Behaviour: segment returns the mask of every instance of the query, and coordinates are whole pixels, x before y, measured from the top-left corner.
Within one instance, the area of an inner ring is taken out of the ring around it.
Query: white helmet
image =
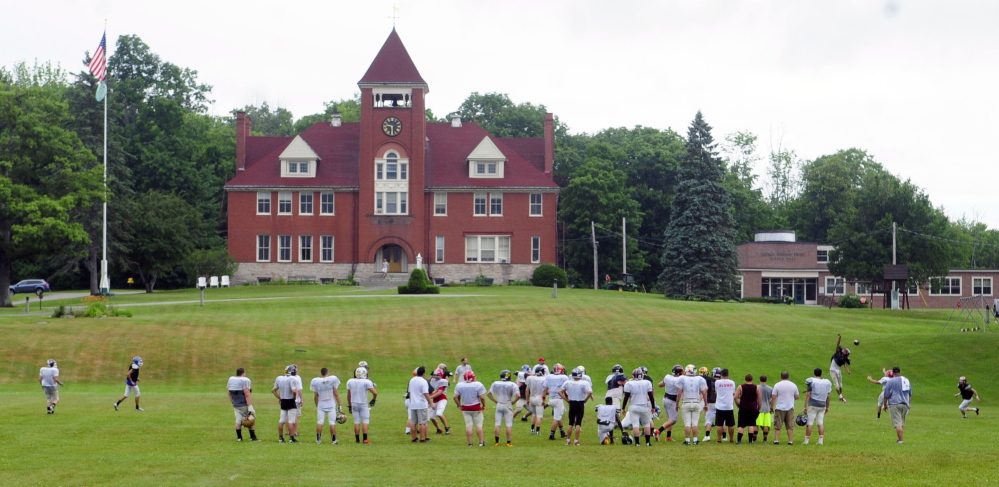
[[[575,367],[580,370],[581,374],[585,374],[586,369],[585,368],[583,365],[579,365],[579,366]]]
[[[53,359],[48,359],[47,362],[48,366],[51,367],[57,367],[57,362]]]
[[[686,375],[690,376],[694,376],[697,374],[697,370],[694,364],[688,364],[685,369],[685,371]]]
[[[367,369],[364,367],[359,367],[355,370],[354,374],[355,378],[364,379],[368,378],[367,377]]]
[[[571,372],[571,377],[575,379],[579,379],[581,378],[583,374],[582,370],[580,370],[580,367],[575,367]]]
[[[369,366],[367,362],[363,360],[359,362],[358,365],[360,367],[368,368]]]

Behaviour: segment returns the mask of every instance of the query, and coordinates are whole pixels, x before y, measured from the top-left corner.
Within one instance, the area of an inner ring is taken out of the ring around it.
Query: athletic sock
[[[670,430],[666,432],[666,435],[667,439],[671,438],[672,432],[671,430]]]
[[[317,433],[317,435],[316,433],[317,441],[321,441],[321,433]]]
[[[363,440],[367,440],[368,439],[368,435],[369,434],[365,433],[363,435]]]
[[[120,400],[115,403],[118,405],[120,405],[122,401]]]
[[[236,434],[238,439],[241,440],[242,440],[242,433],[241,429],[236,429]]]
[[[665,426],[662,426],[657,429],[657,430],[660,434],[665,430]]]
[[[644,435],[646,443],[646,444],[650,444],[651,436],[652,435]]]
[[[499,443],[500,441],[500,440],[499,436],[495,436],[494,439],[495,437],[495,443]]]
[[[742,433],[738,433],[737,436],[737,441],[740,442],[742,441],[744,434]]]
[[[768,433],[764,433],[763,437],[763,441],[766,442],[768,438]]]
[[[279,435],[279,440],[283,442],[284,440],[284,435]]]
[[[355,442],[360,442],[360,436],[356,434],[355,435]]]
[[[255,440],[257,439],[255,433],[255,431],[251,429],[250,432],[250,436],[251,440]]]

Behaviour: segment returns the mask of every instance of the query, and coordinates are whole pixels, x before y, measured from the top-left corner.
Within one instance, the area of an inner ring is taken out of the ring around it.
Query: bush
[[[837,304],[839,307],[846,308],[865,308],[868,306],[864,303],[861,303],[861,299],[859,295],[851,293],[845,295],[840,298]]]
[[[411,273],[408,285],[398,286],[398,294],[440,294],[440,287],[432,285],[426,273],[423,269],[414,269]]]
[[[507,283],[508,286],[531,286],[533,285],[531,281],[530,280],[524,281],[514,280],[512,280]]]
[[[552,287],[557,278],[558,288],[564,288],[568,283],[567,273],[555,265],[549,264],[542,264],[535,269],[531,281],[534,286],[545,287]]]
[[[440,286],[433,285],[429,285],[421,292],[412,292],[407,285],[399,285],[398,288],[398,294],[440,294]]]
[[[781,304],[781,300],[776,297],[744,297],[741,302],[750,303],[762,303],[777,304]]]

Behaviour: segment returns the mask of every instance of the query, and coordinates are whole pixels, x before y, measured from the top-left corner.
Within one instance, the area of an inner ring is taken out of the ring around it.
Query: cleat
[[[660,441],[660,437],[661,433],[657,430],[653,430],[653,432],[652,432],[654,437],[657,442]]]
[[[839,396],[839,400],[844,403],[848,402],[847,401],[843,396]]]
[[[119,404],[117,403],[113,403],[113,406],[116,412],[117,411],[119,410]]]
[[[237,442],[241,442],[244,440],[241,438],[237,438],[236,440]]]
[[[281,443],[285,443],[285,439],[282,437],[280,437],[278,441]]]
[[[293,436],[290,440],[289,443],[301,443],[297,438]]]
[[[980,414],[980,408],[976,408],[975,412],[976,414],[976,416]]]
[[[567,439],[565,445],[568,446],[570,446],[571,442],[571,439],[568,440]]]
[[[808,445],[810,440],[810,438],[806,438],[803,443],[803,445]]]
[[[560,434],[561,438],[566,438],[567,436],[567,435],[564,430],[560,430]]]
[[[651,442],[646,442],[645,446],[650,447],[652,446]]]
[[[371,444],[370,440],[366,439],[364,441],[363,439],[363,444]]]
[[[339,445],[338,440],[334,440],[330,443],[333,445]]]
[[[442,430],[438,428],[436,431],[436,434],[443,434],[443,430]]]
[[[694,441],[693,439],[693,446],[697,446],[699,445],[699,441],[695,439]]]
[[[683,446],[690,446],[691,444],[691,442],[689,441],[684,441],[683,444]]]
[[[479,446],[479,447],[483,447],[485,446],[484,443],[480,443]]]
[[[321,439],[317,439],[316,442],[316,444],[320,444],[322,443]]]
[[[881,414],[880,410],[877,414],[877,418],[880,419],[881,415]]]
[[[823,445],[823,439],[820,438],[817,443],[817,445]]]
[[[450,427],[446,427],[445,430],[445,435],[450,435],[451,429]]]
[[[895,443],[899,444],[903,444],[903,441],[901,440],[899,440]]]
[[[775,445],[779,445],[779,441],[776,440],[772,443]]]
[[[251,438],[250,441],[253,442],[260,442],[261,440],[257,438]]]
[[[705,442],[709,442],[711,441],[711,437],[709,436],[705,436],[701,441]]]
[[[411,442],[415,443],[419,441],[418,438],[412,438]]]
[[[574,443],[575,446],[580,446],[580,442],[577,440],[575,440]]]
[[[471,447],[474,445],[470,443],[469,442],[468,446]]]
[[[734,444],[738,445],[742,445],[742,441],[738,441]]]
[[[501,443],[497,442],[493,445],[496,446],[500,446],[500,444]]]
[[[513,446],[512,443],[513,442],[507,442],[506,445],[507,447],[511,447]]]
[[[136,408],[135,411],[137,412],[141,412],[145,411],[145,409],[141,408]]]
[[[527,422],[528,420],[529,419],[525,416],[526,417],[522,417],[521,420],[523,422]]]
[[[795,444],[793,443],[795,442],[792,441],[788,442],[788,444],[789,446],[793,446]]]

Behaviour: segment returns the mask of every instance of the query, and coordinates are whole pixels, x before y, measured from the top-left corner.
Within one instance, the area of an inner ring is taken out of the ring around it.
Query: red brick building
[[[824,305],[846,293],[855,293],[869,299],[874,307],[882,307],[884,295],[872,295],[870,283],[851,281],[832,275],[827,268],[829,253],[835,247],[811,242],[797,242],[793,231],[757,232],[754,242],[744,243],[738,246],[743,297],[778,297],[789,296],[797,304]],[[945,276],[934,278],[920,286],[909,285],[909,307],[914,308],[955,308],[958,298],[979,295],[984,296],[986,304],[990,305],[998,295],[994,286],[999,283],[999,270],[973,270],[953,269]]]
[[[383,258],[389,262],[389,273],[406,274],[414,268],[419,258],[432,277],[451,281],[483,275],[500,281],[529,279],[538,264],[555,262],[557,185],[551,180],[554,157],[553,115],[546,115],[544,138],[496,138],[477,125],[452,118],[450,123],[428,123],[425,118],[425,95],[430,91],[394,29],[357,85],[361,91],[360,123],[342,123],[336,114],[330,122],[317,123],[294,137],[251,137],[251,121],[241,113],[237,115],[237,175],[225,185],[228,199],[229,250],[239,263],[235,283],[304,276],[320,279],[343,279],[350,275],[362,280],[380,276]]]

